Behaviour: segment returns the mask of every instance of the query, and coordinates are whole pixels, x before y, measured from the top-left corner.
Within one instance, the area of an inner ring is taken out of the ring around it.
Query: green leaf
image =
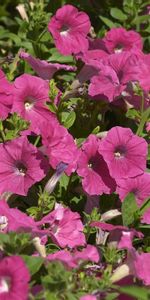
[[[110,13],[111,16],[116,19],[120,21],[124,21],[128,18],[127,17],[120,9],[113,7],[115,8],[111,8]]]
[[[126,117],[132,119],[140,118],[140,115],[139,111],[135,110],[137,109],[132,108],[128,110],[126,114]]]
[[[94,128],[92,132],[92,134],[98,134],[100,130],[100,126],[98,126]]]
[[[126,294],[130,296],[136,297],[136,299],[141,300],[149,300],[150,298],[149,299],[150,294],[149,290],[145,288],[136,286],[125,286],[127,287],[123,287],[119,288],[119,291]]]
[[[10,39],[17,45],[21,45],[21,40],[18,36],[18,35],[15,34],[7,31],[1,31],[0,34],[0,39]]]
[[[56,48],[52,48],[50,51],[51,55],[52,54],[48,60],[49,62],[53,62],[68,63],[72,63],[74,62],[73,57],[74,56],[66,56],[62,55],[58,52]]]
[[[141,15],[143,16],[139,16],[134,19],[133,20],[131,23],[132,24],[137,25],[142,23],[146,21],[150,21],[150,15]]]
[[[146,110],[145,111],[142,115],[142,118],[139,126],[136,134],[139,135],[141,135],[143,131],[144,126],[146,122],[147,121],[149,116],[150,116],[150,107]]]
[[[59,182],[61,187],[63,187],[66,191],[69,181],[69,177],[65,174],[63,174],[60,179]]]
[[[67,128],[70,128],[73,124],[75,121],[76,117],[76,113],[73,111],[69,112],[62,112],[61,115],[61,121],[63,125]]]
[[[147,198],[141,206],[140,209],[139,209],[141,214],[143,214],[149,207],[150,209],[150,198],[148,198],[148,200]]]
[[[110,293],[112,294],[108,294],[105,299],[106,300],[113,300],[118,299],[116,298],[120,295],[117,293]]]
[[[45,260],[41,257],[37,257],[25,255],[22,255],[22,257],[24,260],[26,264],[29,269],[31,275],[33,275],[38,272],[42,265],[44,261]]]
[[[49,291],[46,295],[46,299],[44,300],[58,300],[58,298],[54,293],[50,292]]]
[[[0,233],[0,246],[2,244],[9,243],[10,239],[8,234]]]
[[[57,106],[55,106],[55,104],[51,102],[50,102],[48,103],[47,104],[47,105],[50,111],[54,113],[58,112],[57,111]]]
[[[116,27],[115,23],[112,22],[112,21],[105,17],[101,16],[98,17],[104,22],[105,26],[106,24],[109,28],[113,28]]]
[[[136,203],[135,197],[133,193],[129,193],[125,199],[122,204],[122,209],[121,207],[122,213],[123,225],[126,226],[128,226],[134,222],[134,217],[135,213],[138,209],[138,207]]]

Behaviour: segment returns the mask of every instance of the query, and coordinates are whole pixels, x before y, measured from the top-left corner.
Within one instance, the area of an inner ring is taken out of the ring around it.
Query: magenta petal
[[[34,57],[29,54],[22,51],[20,53],[20,57],[29,63],[35,72],[42,78],[46,80],[46,79],[50,80],[53,77],[54,73],[58,71],[58,70],[75,71],[76,69],[76,67],[71,66],[63,64],[55,63],[50,63],[46,61],[42,60],[39,59]]]

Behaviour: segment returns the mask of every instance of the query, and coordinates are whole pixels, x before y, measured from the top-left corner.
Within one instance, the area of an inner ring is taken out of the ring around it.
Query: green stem
[[[145,201],[140,208],[141,209],[139,209],[141,214],[143,214],[143,213],[146,209],[147,208],[150,206],[148,205],[150,201],[150,198],[146,199]]]
[[[34,146],[38,146],[37,145],[39,141],[41,136],[39,135],[38,135],[34,143]]]
[[[143,115],[144,111],[144,101],[145,103],[144,93],[142,91],[141,100],[141,115]]]
[[[145,111],[144,111],[141,117],[141,120],[137,130],[136,134],[140,136],[142,134],[144,126],[147,121],[150,114],[150,107]]]
[[[45,28],[39,36],[37,40],[35,41],[38,42],[39,42],[44,35],[46,32],[47,34],[47,28]]]
[[[5,142],[6,138],[5,134],[3,130],[0,131],[0,132],[3,142]]]

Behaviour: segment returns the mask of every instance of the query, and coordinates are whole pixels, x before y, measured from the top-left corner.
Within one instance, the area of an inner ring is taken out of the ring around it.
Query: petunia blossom
[[[139,279],[143,281],[144,285],[150,285],[150,253],[142,253],[140,254],[133,249],[129,252],[129,253],[128,257],[127,262],[130,268],[130,272]]]
[[[149,132],[150,132],[150,122],[147,122],[146,127],[146,131]]]
[[[130,95],[126,97],[125,96],[125,100],[126,100],[138,110],[142,109],[141,108],[142,102],[142,97],[137,95],[135,95],[132,93],[130,93]],[[144,109],[145,111],[148,107],[149,109],[150,103],[150,95],[148,93],[144,93]]]
[[[73,260],[73,258],[70,252],[66,250],[59,250],[61,251],[57,251],[54,253],[48,254],[46,258],[49,261],[59,261],[66,267],[70,269],[75,268],[76,266],[76,265]]]
[[[71,66],[63,64],[55,63],[51,63],[44,60],[39,60],[41,59],[36,58],[29,54],[23,51],[21,51],[20,54],[20,58],[21,58],[28,62],[33,69],[41,78],[49,80],[52,78],[56,71],[57,72],[58,70],[75,71],[76,69],[76,67]]]
[[[98,251],[96,247],[91,245],[87,245],[87,247],[82,249],[81,251],[76,250],[76,249],[71,253],[67,250],[61,250],[47,256],[47,259],[50,261],[56,260],[60,261],[66,266],[69,268],[77,268],[83,262],[93,262],[98,263],[100,258],[99,255]]]
[[[139,82],[143,88],[148,88],[149,84],[149,80],[144,80],[143,72],[148,73],[148,67],[144,61],[139,53],[134,53],[126,51],[118,54],[112,54],[105,58],[101,62],[100,70],[98,75],[92,77],[91,82],[89,86],[89,95],[93,97],[97,95],[103,94],[107,97],[109,102],[111,102],[118,97],[122,95],[127,88],[130,82]]]
[[[119,53],[123,51],[129,51],[132,49],[137,49],[142,50],[143,44],[140,34],[133,30],[129,30],[128,32],[125,28],[113,28],[109,31],[108,31],[103,39],[105,46],[107,49],[109,53]]]
[[[93,295],[89,294],[86,295],[81,297],[80,296],[80,300],[97,300],[97,297]]]
[[[83,12],[77,11],[79,10],[75,7],[69,4],[67,4],[57,10],[55,16],[52,17],[48,25],[48,29],[51,33],[54,39],[56,47],[62,54],[67,55],[74,53],[75,54],[77,53],[86,51],[88,48],[88,42],[87,35],[89,32],[91,26],[89,18],[87,14]]]
[[[20,209],[14,208],[10,208],[5,200],[0,200],[0,232],[6,233],[11,231],[20,232],[32,232],[33,229],[36,229],[36,224],[34,220],[29,216],[19,210]]]
[[[90,226],[99,228],[100,231],[108,231],[109,233],[109,238],[108,240],[109,244],[114,246],[118,248],[119,249],[127,249],[129,250],[133,248],[132,242],[134,237],[142,238],[143,236],[144,235],[140,232],[134,229],[130,229],[124,226],[120,225],[113,225],[108,223],[104,223],[99,221],[93,221],[95,222],[91,222]]]
[[[115,190],[115,182],[110,175],[109,172],[107,165],[104,160],[102,156],[99,154],[98,149],[100,144],[100,140],[94,135],[91,134],[83,145],[79,156],[77,172],[79,176],[83,177],[82,182],[83,189],[90,195],[100,195],[104,193],[109,194],[113,191]]]
[[[69,208],[65,208],[61,205],[57,205],[56,209],[54,210],[44,217],[43,217],[41,221],[37,222],[37,225],[40,226],[45,224],[49,225],[49,229],[45,230],[44,230],[46,234],[50,235],[53,241],[61,247],[64,248],[68,246],[68,247],[73,248],[77,246],[84,246],[86,243],[85,237],[83,231],[83,225],[80,219],[80,215],[76,212],[72,212]]]
[[[13,140],[0,145],[0,192],[1,194],[5,192],[10,192],[21,195],[27,195],[28,190],[34,183],[39,181],[45,177],[47,170],[46,161],[42,154],[38,151],[36,147],[29,143],[27,138],[25,137],[20,137]]]
[[[0,261],[0,299],[3,300],[27,300],[29,289],[29,285],[28,283],[30,279],[30,274],[22,258],[18,256],[13,256],[9,257],[6,257],[1,260]]]
[[[41,124],[45,121],[49,121],[53,120],[54,116],[53,115],[46,106],[46,102],[50,101],[49,100],[49,87],[48,82],[38,77],[27,74],[23,74],[15,79],[14,83],[13,96],[13,103],[12,112],[16,112],[17,113],[26,120],[30,122],[31,122],[30,130],[31,130],[36,133],[40,133],[39,129]]]
[[[107,136],[102,140],[99,146],[99,152],[103,157],[108,166],[110,174],[114,179],[123,178],[134,177],[138,175],[142,175],[146,169],[146,160],[148,148],[147,142],[142,138],[135,135],[129,128],[125,128],[118,126],[111,128],[108,132]]]
[[[6,78],[4,73],[0,68],[0,118],[2,119],[6,119],[8,115],[11,111],[13,100],[12,92],[13,88],[13,84],[10,83]]]
[[[44,147],[44,151],[47,156],[48,156],[50,165],[55,169],[62,162],[68,165],[66,172],[70,173],[76,170],[77,161],[78,155],[78,150],[76,145],[72,136],[67,130],[66,128],[61,125],[60,125],[58,121],[54,120],[53,122],[45,124],[44,122],[41,127],[42,142]]]
[[[133,193],[137,202],[138,206],[141,206],[145,199],[146,200],[149,196],[150,198],[150,175],[149,173],[145,173],[143,174],[134,178],[117,179],[117,187],[116,192],[118,193],[121,200],[122,202],[128,194],[129,193]]]
[[[147,210],[146,208],[146,212],[145,210],[141,218],[141,223],[150,224],[150,208],[148,208]]]

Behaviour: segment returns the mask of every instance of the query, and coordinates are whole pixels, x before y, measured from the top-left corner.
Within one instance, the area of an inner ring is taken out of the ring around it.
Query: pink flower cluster
[[[106,137],[99,139],[94,135],[90,135],[87,140],[82,146],[79,157],[77,171],[80,176],[83,177],[82,184],[85,191],[91,195],[100,195],[104,193],[109,194],[116,190],[122,200],[131,192],[135,194],[138,205],[141,205],[146,198],[150,195],[149,183],[150,178],[149,173],[146,172],[146,164],[148,145],[144,139],[133,134],[130,129],[117,126],[109,130]]]
[[[148,142],[143,138],[134,133],[130,128],[115,126],[109,129],[103,137],[92,133],[78,146],[73,134],[61,124],[59,116],[59,101],[66,101],[60,96],[63,92],[58,90],[58,94],[55,99],[50,99],[50,88],[49,81],[57,71],[62,70],[76,72],[76,67],[63,64],[51,63],[34,57],[24,51],[20,51],[20,58],[27,62],[38,75],[23,74],[17,77],[10,83],[1,69],[0,71],[0,118],[5,121],[9,115],[16,113],[29,123],[29,128],[21,132],[19,137],[0,143],[0,233],[4,235],[11,232],[22,233],[27,232],[31,234],[31,239],[38,238],[43,242],[42,247],[50,239],[61,250],[45,255],[45,265],[53,261],[60,261],[68,270],[77,269],[85,262],[95,263],[99,267],[100,254],[97,247],[90,245],[86,237],[86,229],[79,213],[59,203],[55,203],[54,209],[37,220],[15,208],[11,208],[4,199],[7,193],[24,196],[28,195],[29,189],[37,183],[45,184],[46,180],[45,191],[52,192],[64,171],[69,176],[75,173],[75,178],[78,182],[77,191],[82,186],[82,191],[91,202],[93,198],[93,206],[99,207],[99,196],[106,194],[117,194],[121,204],[129,193],[133,193],[138,207],[142,207],[144,201],[150,197],[150,174],[147,169]],[[149,75],[150,63],[150,54],[144,54],[141,36],[133,30],[128,31],[123,28],[114,28],[108,31],[103,39],[90,37],[91,24],[87,14],[68,4],[57,10],[56,14],[52,17],[48,25],[48,29],[52,36],[57,49],[62,55],[74,55],[74,59],[81,61],[81,69],[76,77],[80,85],[86,81],[89,83],[87,94],[92,101],[103,99],[105,104],[128,103],[138,110],[142,105],[142,111],[150,106],[150,79]],[[121,225],[114,225],[104,222],[99,217],[99,221],[88,222],[89,231],[95,228],[97,240],[105,236],[109,244],[119,250],[123,250],[127,252],[124,262],[129,269],[129,274],[142,281],[144,285],[150,285],[150,270],[149,265],[150,253],[138,253],[134,246],[134,236],[141,240],[145,235],[138,230]],[[30,274],[22,258],[15,255],[10,257],[5,256],[2,248],[2,256],[0,260],[0,300],[27,300],[29,287]],[[150,208],[138,217],[141,224],[150,224]],[[96,300],[98,296],[89,293],[80,297],[80,300]],[[138,86],[142,90],[143,96],[133,93]],[[58,115],[48,108],[52,103],[58,111]],[[111,277],[116,279],[119,271],[117,268]],[[147,133],[150,129],[150,122],[147,122]],[[41,145],[33,144],[34,139]],[[49,170],[53,174],[50,179]],[[33,256],[39,256],[36,251]]]

